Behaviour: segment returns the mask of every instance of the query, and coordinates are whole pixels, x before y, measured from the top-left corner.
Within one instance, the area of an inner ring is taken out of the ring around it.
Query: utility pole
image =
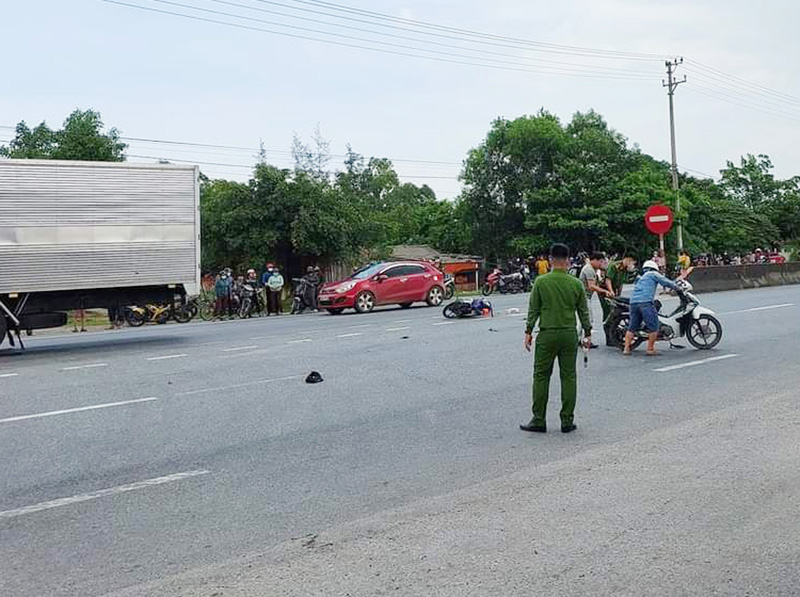
[[[672,187],[675,194],[675,209],[677,217],[677,246],[678,250],[683,250],[683,228],[682,224],[678,177],[678,171],[676,145],[674,110],[674,92],[678,85],[686,82],[686,76],[680,81],[675,79],[675,72],[679,65],[683,63],[683,58],[676,58],[675,61],[666,61],[667,75],[667,82],[662,81],[662,86],[668,87],[670,124],[671,149],[672,163],[671,169],[672,179]]]

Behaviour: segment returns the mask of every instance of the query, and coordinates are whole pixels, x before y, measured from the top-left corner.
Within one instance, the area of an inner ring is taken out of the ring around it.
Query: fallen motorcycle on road
[[[463,300],[459,299],[448,304],[444,307],[443,312],[444,317],[448,319],[466,318],[470,317],[493,316],[493,308],[491,302],[481,298],[477,298],[471,301]]]

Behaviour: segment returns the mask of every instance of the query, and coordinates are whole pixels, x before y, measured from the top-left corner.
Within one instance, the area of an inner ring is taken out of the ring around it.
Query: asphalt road
[[[135,594],[191,571],[203,570],[295,542],[302,545],[319,533],[435,498],[445,501],[459,492],[502,482],[511,476],[636,441],[698,421],[714,421],[715,415],[737,407],[748,417],[747,405],[770,396],[796,395],[800,373],[800,286],[703,295],[703,303],[719,312],[726,336],[715,351],[667,350],[661,358],[623,357],[608,348],[592,351],[588,368],[580,370],[577,433],[529,436],[516,428],[530,417],[530,357],[521,349],[526,296],[495,298],[496,318],[448,322],[436,308],[388,309],[368,315],[309,315],[29,339],[27,353],[0,352],[0,595],[102,595],[127,588]],[[550,428],[557,432],[558,384],[553,383]],[[321,372],[325,382],[308,386],[303,379],[312,369]],[[561,483],[577,482],[583,473],[574,466]],[[564,542],[584,542],[586,537],[567,535]],[[796,516],[789,534],[800,537]],[[753,503],[767,500],[754,489]]]

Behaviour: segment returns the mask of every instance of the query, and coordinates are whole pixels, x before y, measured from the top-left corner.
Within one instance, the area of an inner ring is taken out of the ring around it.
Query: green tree
[[[531,233],[539,239],[540,244],[547,244],[547,231],[532,230],[526,221],[526,204],[538,200],[533,196],[552,187],[555,170],[566,150],[568,137],[557,117],[542,110],[536,116],[524,116],[511,121],[500,119],[495,120],[485,140],[468,154],[461,177],[464,183],[463,200],[469,207],[466,213],[474,250],[493,260],[510,254],[516,239]],[[548,199],[541,195],[541,200],[546,203]]]
[[[121,141],[119,131],[113,127],[104,133],[104,126],[100,114],[92,110],[75,110],[65,121],[61,130],[53,131],[44,122],[31,130],[24,121],[17,124],[15,138],[6,146],[0,147],[0,156],[10,158],[76,160],[83,161],[121,161],[125,159],[124,152],[127,145]]]
[[[726,168],[721,171],[720,187],[730,197],[739,201],[752,210],[754,210],[775,199],[780,192],[781,185],[771,173],[773,166],[769,156],[748,154],[740,159],[740,167],[728,160]]]
[[[56,134],[44,122],[32,129],[28,127],[26,123],[23,121],[17,124],[15,131],[15,138],[11,140],[8,146],[0,146],[0,157],[23,159],[50,159],[56,143]]]

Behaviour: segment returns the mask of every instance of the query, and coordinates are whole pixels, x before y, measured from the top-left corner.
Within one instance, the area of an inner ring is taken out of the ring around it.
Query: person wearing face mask
[[[636,258],[630,253],[624,253],[623,259],[609,261],[606,269],[605,284],[607,289],[613,292],[614,296],[621,296],[623,290],[624,284],[631,281],[636,271]],[[606,341],[606,346],[616,347],[615,337],[613,331],[618,322],[611,319],[614,317],[614,310],[609,308],[608,313],[604,307],[604,330]]]
[[[217,277],[215,283],[215,295],[216,299],[215,306],[215,318],[222,319],[226,313],[229,318],[231,315],[231,302],[230,298],[232,289],[232,282],[227,270],[222,270]]]
[[[271,295],[269,282],[275,271],[274,263],[267,263],[265,272],[261,275],[261,286],[263,287],[266,301],[266,314],[267,316],[275,312],[273,302],[273,298]]]

